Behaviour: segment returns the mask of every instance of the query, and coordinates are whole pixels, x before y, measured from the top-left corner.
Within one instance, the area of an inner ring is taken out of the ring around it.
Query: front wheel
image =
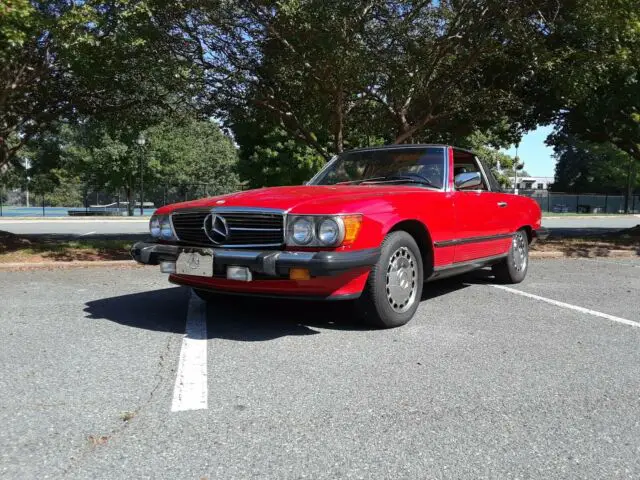
[[[493,265],[492,270],[497,281],[502,283],[515,284],[522,282],[526,276],[529,263],[529,245],[527,233],[523,230],[519,230],[514,234],[508,255],[500,263]]]
[[[406,324],[414,315],[419,305],[423,286],[423,265],[420,251],[413,237],[405,231],[397,231],[389,234],[385,239],[382,245],[380,258],[370,272],[364,292],[356,304],[360,314],[366,322],[377,327],[390,328]]]

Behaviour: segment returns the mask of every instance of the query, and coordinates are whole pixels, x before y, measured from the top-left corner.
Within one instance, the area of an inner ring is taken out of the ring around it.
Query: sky
[[[518,149],[518,155],[525,164],[524,169],[528,173],[533,176],[544,176],[553,177],[555,173],[555,160],[553,157],[553,149],[545,145],[545,141],[547,137],[553,130],[553,126],[546,126],[544,127],[539,127],[535,130],[523,136]],[[504,151],[511,156],[515,156],[515,145],[509,149]]]

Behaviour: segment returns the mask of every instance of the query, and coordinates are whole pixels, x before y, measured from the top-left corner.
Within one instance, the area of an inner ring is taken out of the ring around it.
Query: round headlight
[[[159,217],[152,217],[150,221],[149,227],[150,233],[152,237],[156,238],[160,237],[161,233],[161,229],[160,222],[158,218]]]
[[[325,245],[331,245],[336,243],[340,234],[339,224],[333,219],[327,218],[322,221],[318,227],[318,234],[317,236],[321,243]]]
[[[167,239],[171,239],[173,236],[173,234],[170,222],[169,217],[164,217],[161,219],[160,226],[160,231],[162,238]]]
[[[296,244],[302,245],[306,245],[310,243],[313,237],[313,223],[309,219],[305,218],[299,218],[293,223],[291,232],[292,238]]]

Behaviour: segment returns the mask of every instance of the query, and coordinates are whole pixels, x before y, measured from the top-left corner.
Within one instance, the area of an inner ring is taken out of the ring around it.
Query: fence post
[[[42,216],[45,217],[45,196],[43,192],[42,197]]]
[[[635,213],[636,201],[637,196],[635,194],[633,197],[633,200],[632,213]]]
[[[3,197],[5,189],[4,184],[3,184],[1,189],[0,190],[0,217],[3,216]]]

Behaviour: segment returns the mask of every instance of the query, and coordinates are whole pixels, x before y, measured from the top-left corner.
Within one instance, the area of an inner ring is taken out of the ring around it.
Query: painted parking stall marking
[[[501,285],[490,284],[490,286],[498,289],[526,297],[537,300],[563,308],[573,310],[593,316],[608,319],[608,320],[623,324],[636,328],[640,328],[640,323],[630,320],[589,309],[544,297],[522,291]]]
[[[206,316],[206,303],[191,292],[189,301],[184,338],[182,344],[171,410],[174,412],[192,410],[208,409],[207,365],[207,339]]]

